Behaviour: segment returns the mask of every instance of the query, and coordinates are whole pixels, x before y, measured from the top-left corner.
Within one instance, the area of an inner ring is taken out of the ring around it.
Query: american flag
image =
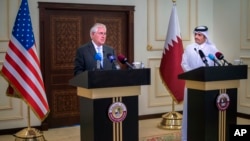
[[[178,77],[179,74],[183,73],[182,66],[181,68],[181,63],[183,51],[183,46],[180,31],[179,23],[176,8],[176,3],[173,3],[173,5],[170,17],[167,34],[163,51],[160,67],[160,75],[162,79],[164,84],[170,92],[170,94],[174,100],[175,102],[179,103],[183,101],[185,80],[179,80]]]
[[[40,66],[40,62],[36,50],[36,46],[32,26],[30,14],[27,0],[22,0],[15,22],[10,39],[9,43],[9,47],[6,54],[2,69],[1,68],[1,73],[10,85],[7,91],[12,93],[15,92],[18,96],[22,98],[33,111],[38,118],[42,121],[46,118],[49,112],[49,106],[47,100],[43,81]],[[10,91],[11,88],[13,91]]]

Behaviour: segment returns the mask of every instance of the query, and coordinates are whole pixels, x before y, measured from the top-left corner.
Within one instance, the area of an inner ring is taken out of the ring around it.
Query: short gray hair
[[[98,28],[101,27],[105,28],[106,30],[106,25],[105,25],[101,23],[96,23],[91,27],[90,32],[90,36],[91,38],[91,33],[93,33],[97,32]]]

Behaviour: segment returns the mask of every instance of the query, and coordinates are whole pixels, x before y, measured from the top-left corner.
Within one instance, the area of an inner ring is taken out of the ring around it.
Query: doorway
[[[41,68],[44,79],[46,93],[50,108],[50,113],[47,119],[42,124],[42,129],[54,128],[64,126],[68,126],[80,123],[80,116],[79,99],[76,93],[76,88],[68,84],[69,80],[73,77],[73,72],[75,52],[80,45],[90,41],[89,30],[93,24],[97,22],[104,23],[107,27],[107,38],[106,43],[114,48],[117,55],[122,54],[128,58],[128,61],[132,62],[134,57],[134,6],[125,6],[103,5],[81,4],[60,3],[38,2],[39,10],[40,42],[40,48]]]

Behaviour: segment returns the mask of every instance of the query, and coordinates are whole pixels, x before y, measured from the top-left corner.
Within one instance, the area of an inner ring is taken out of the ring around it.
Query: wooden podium
[[[141,85],[150,85],[150,69],[143,69],[121,70],[114,70],[86,71],[76,76],[70,80],[70,85],[77,86],[77,93],[80,98],[80,123],[81,141],[138,141],[139,138],[138,133],[138,95],[140,95],[140,89]]]
[[[237,66],[229,66],[207,67],[201,67],[184,73],[179,75],[178,78],[186,80],[186,85],[188,93],[187,102],[188,100],[188,108],[187,131],[187,135],[188,141],[229,141],[229,126],[234,124],[235,125],[237,121],[237,88],[239,87],[240,79],[247,79],[247,65],[239,65]]]

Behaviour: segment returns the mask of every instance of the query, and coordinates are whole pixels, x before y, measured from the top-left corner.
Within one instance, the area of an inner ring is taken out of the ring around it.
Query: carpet
[[[179,132],[173,132],[175,133],[171,133],[159,135],[144,137],[139,141],[181,141],[181,133]]]

